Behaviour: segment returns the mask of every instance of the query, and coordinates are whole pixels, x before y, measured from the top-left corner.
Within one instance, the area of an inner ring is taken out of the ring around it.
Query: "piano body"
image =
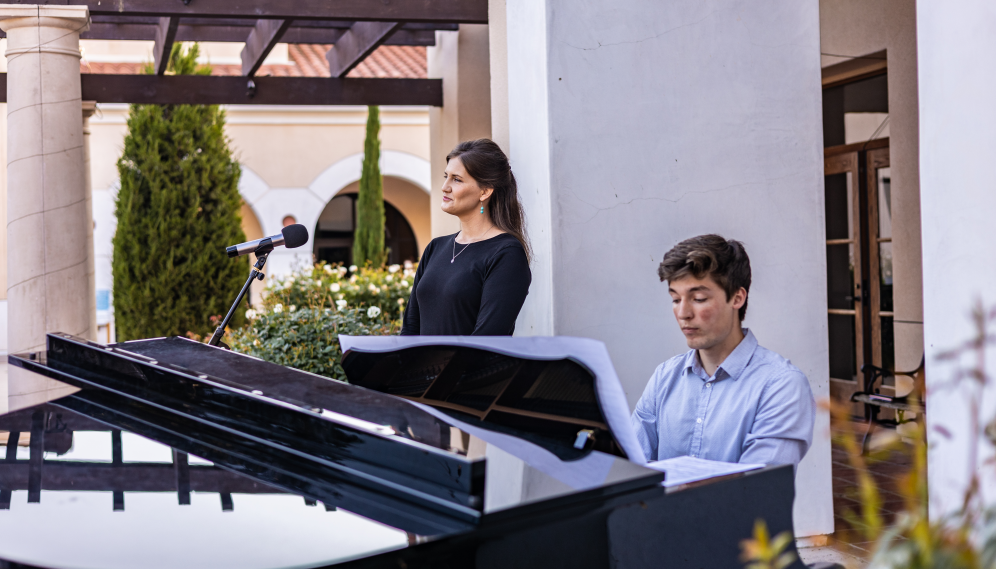
[[[0,567],[309,567],[434,568],[739,567],[740,540],[750,537],[756,519],[764,519],[773,534],[792,529],[793,470],[786,465],[664,489],[664,474],[627,460],[634,442],[619,428],[621,390],[607,359],[574,354],[556,339],[434,339],[342,338],[349,385],[178,337],[102,345],[63,334],[49,334],[46,352],[9,355],[9,365],[80,388],[72,395],[0,416],[0,437],[8,436],[0,465]]]

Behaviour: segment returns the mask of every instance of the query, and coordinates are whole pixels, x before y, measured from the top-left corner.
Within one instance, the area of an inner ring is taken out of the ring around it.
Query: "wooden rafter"
[[[241,53],[242,65],[242,75],[250,77],[254,75],[272,49],[278,42],[291,24],[291,20],[259,20],[254,27],[246,40],[245,46]]]
[[[154,68],[157,75],[164,75],[168,66],[173,44],[176,36],[179,23],[179,17],[161,17],[155,32],[155,43],[153,52],[154,56]]]
[[[331,77],[342,78],[380,45],[402,25],[398,22],[356,22],[325,55],[329,65]]]

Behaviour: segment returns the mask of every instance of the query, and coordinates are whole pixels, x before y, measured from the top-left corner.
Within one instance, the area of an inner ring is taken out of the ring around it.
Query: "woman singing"
[[[529,250],[516,183],[507,158],[497,144],[486,138],[460,143],[447,157],[447,165],[444,172],[442,210],[459,218],[461,230],[456,234],[433,239],[424,250],[415,276],[413,289],[404,315],[401,335],[511,335],[530,285]]]

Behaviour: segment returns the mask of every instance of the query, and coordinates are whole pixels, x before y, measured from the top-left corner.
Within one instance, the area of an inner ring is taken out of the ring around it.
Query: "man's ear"
[[[746,288],[742,287],[733,295],[733,308],[738,310],[743,307],[747,300],[747,293]]]

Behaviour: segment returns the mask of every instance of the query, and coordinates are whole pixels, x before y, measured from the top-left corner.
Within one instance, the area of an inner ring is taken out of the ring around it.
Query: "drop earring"
[[[480,209],[480,213],[482,214],[484,213],[484,209],[483,204]]]

